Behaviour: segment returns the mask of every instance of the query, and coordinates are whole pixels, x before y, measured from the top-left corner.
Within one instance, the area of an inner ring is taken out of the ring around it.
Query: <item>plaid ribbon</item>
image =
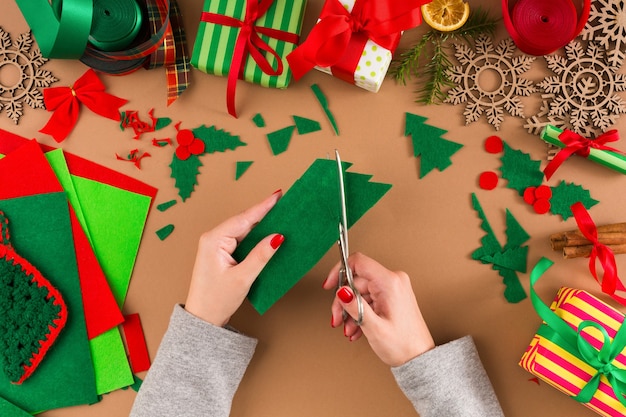
[[[186,38],[180,10],[176,0],[143,0],[147,11],[149,21],[148,28],[149,33],[139,34],[138,39],[143,36],[146,40],[134,46],[123,51],[101,51],[88,44],[81,61],[92,68],[101,72],[116,75],[124,75],[135,71],[142,67],[152,69],[163,66],[166,70],[167,86],[167,102],[168,106],[176,100],[189,85],[190,61],[186,46]]]

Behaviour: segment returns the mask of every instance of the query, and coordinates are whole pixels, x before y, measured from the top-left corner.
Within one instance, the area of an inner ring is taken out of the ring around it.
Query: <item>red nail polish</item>
[[[346,287],[342,287],[337,293],[337,295],[341,301],[345,303],[349,303],[353,300],[354,296],[354,295],[351,290]]]
[[[272,193],[275,194],[282,192],[282,189],[277,189],[277,190]]]
[[[284,235],[280,234],[277,234],[271,239],[270,244],[273,249],[277,249],[281,246],[285,239]]]

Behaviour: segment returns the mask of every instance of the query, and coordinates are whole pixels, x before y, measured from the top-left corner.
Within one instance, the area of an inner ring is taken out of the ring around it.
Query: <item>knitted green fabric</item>
[[[2,227],[2,240],[0,244],[0,318],[0,363],[5,374],[12,383],[20,384],[30,376],[41,362],[43,358],[65,324],[67,319],[67,310],[61,295],[41,274],[36,268],[15,252],[10,244],[7,218],[0,211],[0,223]]]

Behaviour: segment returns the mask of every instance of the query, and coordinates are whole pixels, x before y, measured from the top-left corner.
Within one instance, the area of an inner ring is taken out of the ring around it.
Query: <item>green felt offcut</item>
[[[173,224],[169,224],[165,226],[156,231],[156,233],[158,237],[161,241],[165,240],[174,230],[174,228],[175,228]]]
[[[265,217],[248,235],[241,243],[233,255],[237,261],[242,261],[255,245],[265,237],[273,233],[282,233],[285,237],[285,241],[255,281],[248,295],[250,302],[260,314],[265,313],[271,306],[288,292],[337,242],[340,212],[337,165],[335,160],[318,159],[308,169],[292,186]],[[355,224],[370,208],[374,206],[391,187],[390,184],[371,182],[371,175],[345,172],[345,180],[348,226]],[[350,167],[351,163],[343,162],[344,170]]]
[[[292,137],[294,131],[296,127],[294,126],[289,126],[267,134],[267,137],[273,154],[277,155],[286,151],[288,147]]]
[[[262,128],[260,127],[265,127],[266,125],[265,121],[263,117],[260,113],[257,113],[252,119],[253,122],[257,127]]]
[[[321,130],[321,126],[320,123],[314,120],[298,116],[293,115],[292,117],[296,126],[296,129],[299,135],[302,135],[310,133]]]
[[[238,180],[250,167],[253,163],[253,161],[237,161],[236,166],[236,171],[235,180]]]

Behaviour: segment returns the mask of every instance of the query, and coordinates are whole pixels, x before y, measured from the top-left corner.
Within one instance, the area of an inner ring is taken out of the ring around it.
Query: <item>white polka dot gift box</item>
[[[403,31],[416,27],[421,23],[421,6],[431,0],[326,0],[318,21],[302,44],[287,56],[287,60],[295,80],[299,79],[310,70],[314,68],[370,91],[377,92],[382,84]]]

